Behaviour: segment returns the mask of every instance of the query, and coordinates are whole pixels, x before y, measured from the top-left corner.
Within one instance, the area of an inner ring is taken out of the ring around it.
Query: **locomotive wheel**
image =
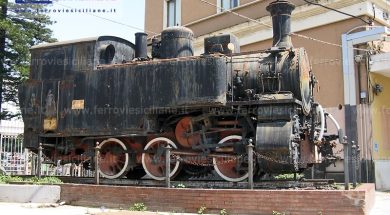
[[[237,182],[245,180],[248,176],[248,172],[246,168],[242,169],[236,167],[241,167],[243,163],[239,159],[233,160],[229,160],[229,158],[213,158],[213,163],[215,171],[217,172],[219,176],[223,178],[224,180],[232,182]],[[242,137],[237,135],[231,135],[233,136],[228,136],[222,139],[218,144],[222,144],[228,142],[237,142],[242,140]],[[230,147],[226,147],[226,149],[224,148],[223,147],[224,151],[230,151],[234,149],[229,150]]]
[[[156,158],[156,153],[158,153],[158,148],[165,147],[169,144],[173,149],[178,149],[175,143],[169,139],[164,137],[160,137],[152,140],[145,146],[144,150],[149,151],[142,154],[142,165],[147,175],[156,180],[165,180],[165,171],[166,167],[165,162],[165,149],[160,156]],[[172,178],[176,176],[179,172],[180,162],[177,158],[175,162],[171,162],[170,171],[171,171],[170,176]]]
[[[195,145],[199,143],[200,139],[200,134],[195,134],[191,135],[191,131],[193,126],[192,123],[192,118],[190,117],[185,117],[179,121],[175,129],[175,136],[180,145],[187,148],[191,148],[192,145]]]
[[[118,139],[114,138],[109,138],[111,139],[104,140],[100,145],[99,171],[102,176],[109,179],[114,179],[119,178],[126,174],[128,170],[129,166],[129,155],[126,153],[127,149],[126,145]]]

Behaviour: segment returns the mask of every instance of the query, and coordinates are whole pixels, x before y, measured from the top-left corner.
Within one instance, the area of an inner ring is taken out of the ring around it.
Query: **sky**
[[[55,23],[50,27],[53,31],[54,37],[60,41],[91,37],[106,35],[117,36],[128,40],[134,42],[134,33],[142,31],[144,28],[144,22],[145,0],[54,0],[52,5],[47,8],[53,10],[47,13]],[[87,13],[83,12],[71,13],[61,12],[64,10],[73,8],[80,10],[92,10]],[[96,11],[104,9],[110,12],[96,12]],[[94,8],[96,10],[94,14],[92,11]],[[130,26],[136,27],[137,29],[131,28]]]

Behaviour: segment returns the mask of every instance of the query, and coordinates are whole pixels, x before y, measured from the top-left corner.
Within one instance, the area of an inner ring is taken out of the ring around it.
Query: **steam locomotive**
[[[172,148],[170,172],[172,178],[180,174],[198,176],[211,172],[228,181],[242,181],[248,177],[247,146],[253,143],[255,155],[254,167],[257,177],[267,173],[288,173],[299,172],[317,163],[321,163],[332,151],[334,137],[326,134],[325,112],[322,107],[313,101],[313,89],[316,83],[305,48],[293,48],[290,35],[290,17],[295,6],[287,1],[275,1],[266,8],[272,14],[273,30],[273,44],[271,49],[248,53],[240,53],[240,46],[236,37],[230,33],[206,38],[204,45],[204,54],[193,57],[193,31],[184,27],[170,27],[162,32],[160,39],[153,38],[151,59],[147,54],[147,34],[137,32],[135,44],[117,37],[105,36],[80,40],[39,45],[31,48],[32,62],[29,80],[20,87],[19,98],[25,125],[24,146],[35,151],[42,142],[46,157],[63,163],[74,162],[93,168],[94,147],[97,142],[100,148],[99,171],[102,176],[111,179],[125,177],[140,178],[146,175],[156,180],[164,180],[166,167],[164,151],[168,145]]]

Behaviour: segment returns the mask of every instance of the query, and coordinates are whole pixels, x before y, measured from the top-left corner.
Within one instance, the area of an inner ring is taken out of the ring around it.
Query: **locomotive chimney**
[[[137,58],[141,60],[147,60],[147,36],[149,36],[145,33],[140,32],[135,34],[135,58]]]
[[[291,35],[291,14],[292,12],[295,8],[295,6],[288,1],[284,0],[278,0],[269,4],[266,9],[271,13],[273,26],[273,47],[286,48],[288,48],[287,49],[292,47],[292,43],[290,33]]]

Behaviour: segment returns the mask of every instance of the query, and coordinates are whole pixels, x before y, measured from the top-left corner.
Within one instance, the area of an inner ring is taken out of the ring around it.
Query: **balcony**
[[[383,75],[387,77],[390,77],[390,52],[385,52],[387,53],[383,53],[371,56],[370,66],[370,70],[371,72]]]

